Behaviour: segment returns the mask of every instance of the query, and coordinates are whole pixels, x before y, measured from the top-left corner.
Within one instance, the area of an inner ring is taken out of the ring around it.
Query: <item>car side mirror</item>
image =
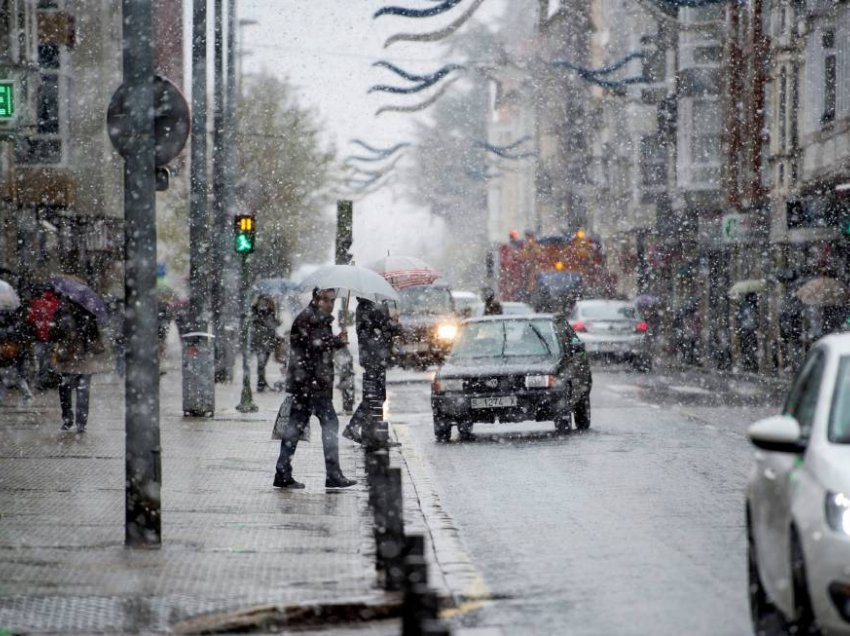
[[[586,353],[586,348],[585,344],[581,339],[577,337],[573,337],[570,341],[570,349],[573,354],[582,353]]]
[[[748,430],[748,436],[751,442],[758,448],[764,451],[798,454],[805,452],[806,444],[802,437],[802,433],[799,423],[794,417],[787,415],[777,415],[758,421],[750,426]]]

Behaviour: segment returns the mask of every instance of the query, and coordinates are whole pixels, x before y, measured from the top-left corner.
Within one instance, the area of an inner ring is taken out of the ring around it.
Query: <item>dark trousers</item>
[[[267,384],[265,375],[265,371],[271,351],[269,350],[257,350],[257,384],[258,388],[265,388]]]
[[[331,397],[307,397],[295,395],[292,402],[289,419],[283,433],[280,452],[276,467],[277,473],[287,478],[292,477],[292,470],[291,461],[296,449],[300,434],[308,423],[311,415],[315,415],[319,420],[322,432],[322,439],[326,472],[327,477],[334,479],[343,476],[339,465],[338,446],[338,420]]]
[[[62,374],[59,389],[59,394],[63,425],[69,429],[75,422],[72,400],[73,393],[76,392],[76,423],[78,430],[86,429],[89,407],[89,397],[91,376],[84,374]]]
[[[375,367],[365,367],[363,377],[363,399],[348,424],[348,429],[360,430],[371,419],[373,423],[379,421],[382,416],[382,407],[386,397],[386,368],[381,366]]]

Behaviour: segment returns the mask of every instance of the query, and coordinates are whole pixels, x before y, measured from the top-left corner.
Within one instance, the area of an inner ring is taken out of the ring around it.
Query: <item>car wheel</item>
[[[759,575],[757,554],[754,536],[748,513],[747,526],[748,548],[748,584],[750,613],[754,633],[763,636],[780,636],[788,633],[786,622],[779,611],[768,599]]]
[[[458,429],[461,441],[470,441],[474,440],[473,427],[473,423],[469,422],[459,422],[458,425]]]
[[[443,420],[435,418],[434,421],[434,433],[437,442],[445,443],[450,441],[451,437],[452,424]]]
[[[554,421],[555,427],[557,433],[562,434],[569,432],[572,426],[572,415],[569,411],[567,413],[557,416]]]
[[[806,635],[820,634],[812,607],[807,578],[805,560],[801,544],[796,529],[792,528],[791,535],[791,566],[794,602],[795,619],[793,624],[796,628],[795,634]]]
[[[589,393],[588,393],[576,404],[573,412],[577,431],[578,430],[586,430],[590,428],[591,412]]]

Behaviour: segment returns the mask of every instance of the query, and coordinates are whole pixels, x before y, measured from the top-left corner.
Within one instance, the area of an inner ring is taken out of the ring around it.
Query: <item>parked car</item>
[[[589,299],[576,302],[569,319],[571,325],[584,341],[589,355],[608,357],[629,362],[638,370],[647,371],[651,370],[651,354],[647,337],[647,324],[632,303],[618,300]]]
[[[457,334],[459,321],[449,287],[444,284],[436,283],[431,285],[414,286],[400,290],[400,322],[401,333],[394,341],[394,361],[402,367],[413,366],[423,368],[430,364],[441,363],[445,358]]]
[[[557,432],[570,429],[573,419],[577,429],[584,430],[590,427],[590,394],[592,378],[583,342],[564,319],[544,314],[527,316],[490,316],[465,321],[446,361],[436,374],[432,386],[431,400],[435,436],[438,441],[449,441],[453,425],[457,427],[462,438],[471,438],[473,424],[480,422],[554,421]]]
[[[755,462],[748,486],[746,512],[748,547],[750,608],[756,633],[850,634],[850,334],[826,336],[814,345],[791,387],[781,414],[757,422],[749,428],[749,438],[756,447]]]

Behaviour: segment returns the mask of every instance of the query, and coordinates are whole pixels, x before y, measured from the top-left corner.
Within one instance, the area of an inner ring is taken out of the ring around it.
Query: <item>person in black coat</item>
[[[276,328],[281,324],[276,315],[276,308],[273,298],[266,294],[259,294],[251,309],[252,317],[252,337],[251,346],[257,355],[257,392],[264,392],[268,386],[265,375],[265,369],[269,358],[277,344]]]
[[[295,452],[298,440],[311,415],[316,415],[321,423],[326,472],[326,487],[333,488],[347,487],[356,484],[355,480],[347,479],[340,469],[338,452],[338,420],[332,400],[334,370],[332,353],[348,343],[347,333],[343,332],[338,336],[333,335],[331,326],[333,321],[332,311],[336,297],[334,289],[314,289],[311,302],[296,318],[292,325],[290,339],[290,354],[287,372],[287,390],[293,397],[288,421],[283,433],[273,486],[283,488],[304,488],[304,484],[296,481],[292,476],[291,459]]]
[[[342,434],[346,438],[358,443],[362,443],[362,427],[369,420],[370,416],[377,415],[386,398],[386,370],[390,360],[392,339],[400,330],[398,323],[391,318],[388,306],[384,304],[377,304],[367,299],[358,298],[355,320],[359,351],[359,362],[364,369],[363,380],[363,399]]]

